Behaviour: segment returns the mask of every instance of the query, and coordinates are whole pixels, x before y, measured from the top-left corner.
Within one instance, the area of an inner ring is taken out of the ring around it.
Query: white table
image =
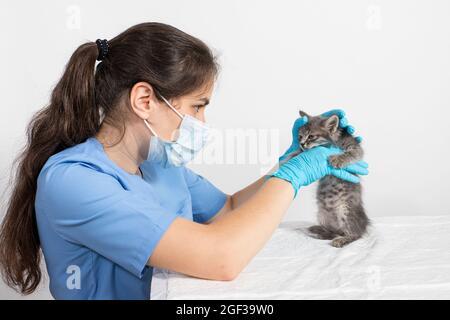
[[[313,224],[304,222],[286,222],[280,225],[268,243],[234,281],[226,282],[197,279],[165,270],[155,270],[152,285],[152,299],[420,299],[450,299],[450,216],[438,216],[382,217],[371,220],[373,225],[367,236],[341,249],[330,246],[329,241],[313,239],[306,235],[306,228]]]

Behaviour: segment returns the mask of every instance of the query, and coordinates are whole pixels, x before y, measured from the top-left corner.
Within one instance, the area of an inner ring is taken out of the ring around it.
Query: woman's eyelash
[[[204,107],[204,105],[195,105],[194,108],[196,108],[196,112],[198,112],[200,108]]]

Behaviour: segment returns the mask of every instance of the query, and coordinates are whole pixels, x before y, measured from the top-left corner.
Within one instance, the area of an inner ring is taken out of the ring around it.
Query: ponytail
[[[27,130],[27,144],[15,162],[16,167],[15,183],[12,188],[12,193],[7,206],[7,210],[0,229],[0,268],[5,282],[12,287],[18,287],[19,291],[24,294],[32,293],[38,285],[41,279],[40,262],[41,258],[40,249],[40,243],[37,228],[34,205],[38,175],[43,166],[50,156],[62,150],[79,143],[97,132],[99,125],[99,112],[95,105],[94,78],[95,63],[98,52],[96,44],[92,42],[81,45],[72,55],[60,80],[55,87],[51,95],[51,100],[49,105],[34,115]]]

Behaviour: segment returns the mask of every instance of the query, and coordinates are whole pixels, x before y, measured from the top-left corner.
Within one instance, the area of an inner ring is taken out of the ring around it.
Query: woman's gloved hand
[[[294,123],[292,129],[292,142],[290,146],[283,155],[279,157],[279,161],[286,159],[289,154],[298,150],[299,148],[299,142],[298,133],[300,128],[308,122],[307,116],[302,116],[304,117],[297,118]],[[332,115],[336,115],[340,118],[339,124],[341,128],[345,128],[348,133],[353,135],[355,131],[354,127],[348,124],[348,121],[343,110],[339,109],[334,109],[321,114],[321,116],[328,117]],[[356,139],[358,142],[362,142],[362,137],[357,136]]]
[[[338,169],[331,166],[328,161],[329,156],[342,153],[341,149],[333,147],[318,146],[303,152],[287,161],[275,172],[266,177],[277,177],[289,181],[295,190],[294,199],[297,194],[298,189],[302,186],[306,186],[330,174],[341,179],[351,182],[356,183],[360,181],[359,177],[353,174],[364,175],[368,175],[368,164],[364,161],[360,161],[341,169]]]
[[[339,118],[339,126],[344,129],[346,129],[347,132],[352,135],[355,133],[355,128],[351,125],[348,124],[348,120],[345,116],[345,112],[343,110],[339,109],[334,109],[332,110],[331,110],[321,114],[321,116],[325,117],[329,117],[333,115],[337,115]],[[358,142],[362,142],[362,137],[358,136],[355,138]]]

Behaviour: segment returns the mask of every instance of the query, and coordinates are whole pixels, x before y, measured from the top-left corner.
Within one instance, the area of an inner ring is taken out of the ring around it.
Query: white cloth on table
[[[234,281],[213,281],[194,278],[165,270],[155,270],[152,287],[152,299],[450,299],[450,215],[446,216],[418,216],[378,217],[372,219],[372,226],[366,236],[340,249],[330,246],[328,240],[319,240],[309,237],[305,229],[313,223],[291,221],[282,223],[265,246]]]

